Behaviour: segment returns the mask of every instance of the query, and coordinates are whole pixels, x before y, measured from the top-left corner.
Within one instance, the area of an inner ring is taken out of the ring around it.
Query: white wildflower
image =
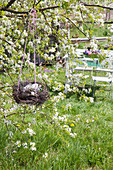
[[[33,147],[29,148],[33,151],[36,151],[36,147],[31,146]]]
[[[65,110],[71,109],[71,104],[70,103],[66,105]]]
[[[89,120],[87,118],[86,123],[89,123]]]
[[[27,129],[29,133],[31,137],[32,136],[36,134],[32,129],[28,128]]]
[[[21,147],[21,141],[18,141],[14,144],[18,146],[16,147]]]
[[[71,132],[71,129],[68,125],[64,125],[63,128],[65,128],[66,131]]]
[[[30,142],[31,148],[29,148],[33,151],[36,151],[35,142]]]
[[[30,145],[34,147],[35,146],[35,142],[30,142]]]
[[[24,146],[24,149],[28,148],[27,145],[26,141],[25,143],[21,144]]]
[[[20,133],[24,134],[28,132],[27,131],[25,130]]]
[[[70,136],[74,138],[76,138],[74,137],[78,135],[75,133],[70,133]]]
[[[45,158],[49,157],[48,156],[48,153],[47,152],[42,156]]]

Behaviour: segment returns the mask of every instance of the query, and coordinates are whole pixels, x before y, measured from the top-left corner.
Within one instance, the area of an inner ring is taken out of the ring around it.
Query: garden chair
[[[93,98],[95,96],[96,86],[96,82],[105,82],[109,84],[108,87],[110,88],[106,89],[105,87],[107,86],[103,85],[105,86],[101,85],[100,84],[101,88],[103,86],[104,87],[104,91],[109,91],[110,99],[111,102],[111,88],[112,82],[112,78],[107,77],[93,76],[92,75],[93,82],[94,80],[93,87]]]

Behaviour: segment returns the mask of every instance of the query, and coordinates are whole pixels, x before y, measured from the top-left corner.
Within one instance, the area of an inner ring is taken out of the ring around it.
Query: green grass
[[[7,109],[7,115],[9,115],[12,107],[13,109],[15,105],[15,101],[6,95],[2,96],[0,102],[1,106],[0,129],[0,169],[6,169],[13,170],[11,169],[28,170],[40,170],[59,170],[94,169],[105,169],[109,170],[113,169],[113,98],[110,104],[108,92],[101,91],[101,98],[97,97],[95,102],[91,103],[78,100],[77,95],[73,94],[68,95],[64,100],[58,102],[55,107],[50,101],[47,101],[43,107],[34,108],[30,106],[23,105],[17,105],[17,106],[12,113],[17,113],[6,118],[4,116]],[[60,117],[66,116],[67,120],[63,121],[62,120],[56,120],[54,124],[53,117],[55,113],[54,108],[57,108],[57,113],[58,111]],[[6,76],[2,74],[0,75],[0,79],[3,84],[9,83],[12,84],[11,80]],[[20,133],[28,127],[33,129],[36,134],[30,137],[28,133]],[[54,80],[60,81],[64,82],[64,72],[61,70],[57,76]],[[20,140],[22,145],[26,141],[28,144],[28,148],[24,149],[23,146],[19,147],[15,147],[16,140]],[[72,133],[76,133],[75,138],[71,137],[67,131],[63,127],[64,125],[68,125]],[[34,142],[37,150],[35,151],[30,150],[30,142]],[[17,81],[18,77],[19,76],[13,75],[14,76],[13,80]],[[11,93],[11,88],[6,89],[9,95]],[[71,108],[66,109],[67,104],[71,104]],[[30,73],[33,80],[34,79],[33,74]],[[56,93],[51,91],[51,95]],[[13,131],[13,135],[8,135]],[[97,92],[100,97],[100,92],[97,91]],[[3,123],[5,119],[6,123]],[[60,123],[57,125],[57,121]],[[47,153],[47,158],[45,154],[45,153]],[[29,126],[27,125],[32,124]]]

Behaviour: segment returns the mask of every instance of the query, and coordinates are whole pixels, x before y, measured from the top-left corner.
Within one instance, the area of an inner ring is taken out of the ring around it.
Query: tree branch
[[[1,9],[6,9],[10,7],[16,0],[10,0],[10,2],[4,7]]]
[[[51,27],[48,22],[46,18],[46,16],[43,10],[42,13],[47,24],[50,28],[51,28]]]
[[[37,5],[43,0],[39,0],[36,4]]]
[[[13,14],[9,15],[11,14],[5,16],[8,17],[15,18],[15,15],[11,15]],[[16,17],[24,18],[22,17],[24,17],[23,13],[22,15],[16,15]],[[3,17],[1,16],[0,16],[1,19]]]
[[[83,13],[81,8],[79,8],[80,10],[81,15],[83,22],[82,20],[82,25],[84,22],[84,24],[88,30],[90,31],[90,30],[87,25],[84,21]],[[90,38],[91,37],[90,32],[89,33]]]
[[[90,24],[95,23],[97,22],[88,21],[82,22],[84,21],[77,21],[77,23],[92,23]],[[113,24],[113,21],[105,21],[104,24]]]
[[[1,8],[0,7],[0,11],[5,11],[17,14],[28,14],[30,12],[28,12],[24,11],[26,12],[22,11],[15,11],[11,9]]]
[[[92,7],[105,8],[106,9],[113,10],[113,8],[100,5],[90,4],[92,5],[88,4],[87,4],[83,2],[80,2],[85,6]]]
[[[63,15],[66,19],[72,23],[83,35],[87,37],[87,36],[75,23],[69,18]]]
[[[12,45],[11,43],[10,43],[6,40],[2,38],[0,38],[0,40],[5,41],[7,44]]]
[[[12,9],[0,8],[0,11],[5,11],[17,14],[28,14],[30,12],[28,11],[16,11]],[[40,13],[41,12],[49,9],[54,9],[60,7],[58,6],[51,6],[49,7],[43,8],[39,8]]]
[[[52,6],[44,8],[39,8],[40,13],[42,11],[44,11],[49,9],[53,9],[61,7],[59,6]]]

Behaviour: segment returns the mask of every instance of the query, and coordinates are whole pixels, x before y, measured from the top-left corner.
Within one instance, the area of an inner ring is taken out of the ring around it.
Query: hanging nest
[[[13,97],[17,103],[22,103],[34,105],[40,105],[44,103],[49,97],[49,91],[48,93],[47,88],[45,84],[38,82],[34,83],[36,82],[27,81],[25,82],[21,82],[19,83],[19,87],[18,89],[18,84],[13,85]]]

